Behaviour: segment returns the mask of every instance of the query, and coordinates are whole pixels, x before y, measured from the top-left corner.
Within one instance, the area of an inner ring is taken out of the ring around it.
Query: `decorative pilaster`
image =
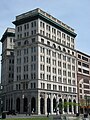
[[[51,94],[51,114],[53,114],[53,94]]]
[[[47,115],[47,94],[45,92],[45,100],[44,104],[45,110],[45,115]]]
[[[38,115],[40,115],[40,92],[38,92]]]

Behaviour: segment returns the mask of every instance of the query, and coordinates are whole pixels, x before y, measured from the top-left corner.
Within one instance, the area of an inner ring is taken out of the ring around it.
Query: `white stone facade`
[[[39,9],[37,9],[27,13],[17,16],[15,21],[13,22],[16,26],[14,55],[15,55],[14,60],[14,83],[13,90],[10,96],[10,101],[12,101],[11,98],[13,98],[13,109],[21,113],[28,112],[32,113],[32,111],[37,114],[49,114],[47,113],[55,114],[59,114],[59,112],[65,113],[72,114],[76,113],[78,111],[78,107],[73,105],[69,105],[64,109],[58,108],[58,104],[61,102],[64,103],[68,102],[73,103],[78,103],[77,94],[77,77],[76,58],[75,43],[74,43],[76,35],[73,29],[68,26],[47,13]]]

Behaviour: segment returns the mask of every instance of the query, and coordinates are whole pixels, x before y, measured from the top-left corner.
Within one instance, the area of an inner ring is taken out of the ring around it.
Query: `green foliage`
[[[62,102],[58,104],[58,108],[62,109],[68,106],[79,106],[79,104],[78,103],[70,102],[64,102],[66,103]]]
[[[40,117],[40,118],[8,118],[4,120],[48,120],[48,118],[46,117],[42,117],[44,118]]]

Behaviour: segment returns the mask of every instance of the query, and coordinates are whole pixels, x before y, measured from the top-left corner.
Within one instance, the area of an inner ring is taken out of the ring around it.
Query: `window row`
[[[68,52],[66,53],[74,55],[76,54],[72,51],[71,53],[71,50],[61,47],[60,45],[58,46],[54,43],[51,45],[50,41],[47,41],[47,43],[46,43],[46,39],[45,42],[45,43],[44,42],[44,39],[42,37],[41,39],[41,43],[43,43],[43,44],[48,44],[46,45],[51,46],[54,48],[54,49],[58,49],[59,51]],[[66,45],[69,47],[71,46]],[[64,43],[64,45],[65,45],[65,44]]]
[[[23,42],[19,41],[17,43],[18,48],[19,47],[23,46],[27,46],[32,43],[35,43],[36,41],[37,40],[33,37],[32,39],[31,37],[30,44],[28,40],[24,40]]]
[[[22,26],[21,25],[17,27],[17,31],[20,32],[24,30],[28,30],[30,28],[36,27],[36,21],[34,21],[30,23],[27,23]]]
[[[46,79],[50,81],[53,80],[53,81],[57,81],[58,80],[58,82],[61,82],[62,83],[61,77],[58,77],[56,75],[47,74],[47,78]],[[44,73],[40,73],[40,79],[42,79],[45,80],[45,74]],[[67,81],[66,78],[63,78],[63,83],[67,83]],[[63,71],[63,77],[66,77],[66,71]],[[71,72],[68,72],[68,78],[71,78]],[[75,79],[75,73],[72,73],[72,78]],[[60,75],[61,76],[61,70],[58,70],[59,73],[58,73],[58,76]],[[71,84],[71,81],[68,82],[69,84]],[[55,72],[55,71],[52,71]],[[52,78],[51,77],[52,76]],[[53,69],[54,70],[54,69]],[[49,76],[50,76],[50,77]],[[70,80],[70,79],[69,79]]]
[[[20,39],[24,37],[24,38],[27,37],[28,37],[32,35],[36,35],[36,29],[32,30],[30,31],[32,32],[24,32],[24,34],[20,33],[17,34],[17,39]]]
[[[50,26],[49,24],[45,24],[44,22],[40,21],[40,26],[44,31],[46,27],[46,31],[48,32],[52,32],[52,34],[54,34],[58,36],[68,40],[69,42],[71,40],[72,43],[74,43],[74,38],[73,38],[68,35],[67,35],[59,30],[58,30],[55,28]]]
[[[52,60],[52,65],[56,65],[56,57],[57,57],[55,52],[52,52],[53,55],[52,58],[54,57],[54,59],[51,59],[51,57],[46,57],[46,63],[50,64]],[[62,55],[63,59],[62,57],[63,61],[70,62],[68,63],[72,62],[72,64],[75,64],[75,59],[73,58],[67,57],[69,56]],[[40,55],[40,60],[41,62],[45,62],[45,56],[44,55]],[[58,59],[60,59],[60,55],[59,57],[60,54],[58,54]],[[59,61],[58,65],[62,64],[60,62],[62,61]],[[65,62],[63,65],[65,69]],[[74,67],[71,69],[76,69]]]
[[[53,88],[51,88],[51,84],[47,84],[47,86],[45,86],[46,84],[45,83],[41,83],[41,89],[45,89],[52,90],[52,89],[55,90],[68,92],[72,92],[76,93],[76,88],[69,87],[65,86],[57,85],[53,85]]]

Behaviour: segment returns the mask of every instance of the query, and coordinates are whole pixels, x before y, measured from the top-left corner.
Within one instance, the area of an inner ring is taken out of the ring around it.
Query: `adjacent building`
[[[78,87],[78,97],[80,105],[80,112],[82,113],[87,112],[88,109],[89,111],[90,107],[90,56],[82,52],[78,51],[77,52],[77,73]]]
[[[12,106],[13,102],[11,101],[13,101],[12,94],[13,89],[14,75],[14,47],[15,33],[15,29],[11,28],[7,28],[7,29],[3,35],[1,39],[2,47],[2,52],[1,57],[2,55],[1,66],[1,85],[3,89],[2,94],[1,96],[0,96],[3,102],[3,110],[10,110],[14,109],[12,108],[13,104]]]

